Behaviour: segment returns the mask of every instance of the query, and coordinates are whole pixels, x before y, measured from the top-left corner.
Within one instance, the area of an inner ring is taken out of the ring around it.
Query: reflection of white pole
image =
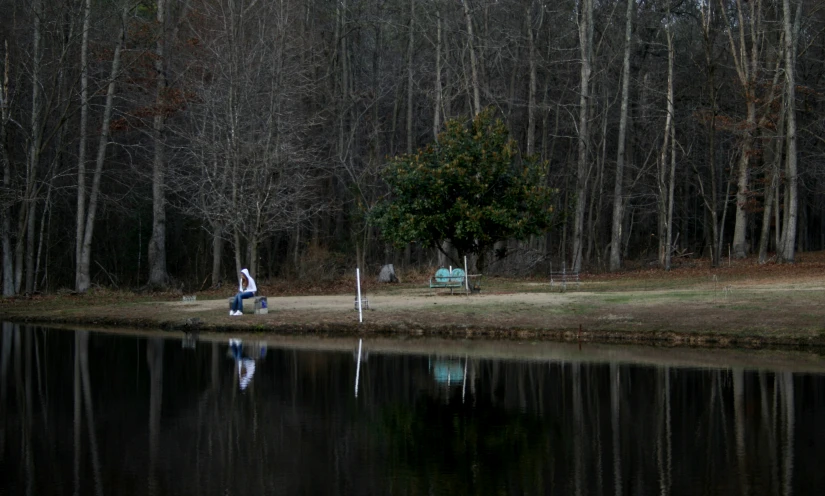
[[[356,268],[357,288],[357,297],[359,316],[359,323],[363,322],[362,321],[362,303],[361,299],[360,278],[360,268]]]
[[[462,391],[462,403],[464,403],[466,390],[467,367],[467,365],[468,361],[466,355],[465,357],[465,362],[463,378]],[[466,256],[465,259],[466,261]]]
[[[469,293],[468,275],[467,268],[467,258],[465,254],[464,259],[464,263],[465,283],[465,289],[467,293],[468,295]]]
[[[360,373],[360,368],[362,348],[362,339],[359,339],[359,345],[357,359],[356,377],[355,384],[355,396],[357,399],[358,393],[358,389]]]

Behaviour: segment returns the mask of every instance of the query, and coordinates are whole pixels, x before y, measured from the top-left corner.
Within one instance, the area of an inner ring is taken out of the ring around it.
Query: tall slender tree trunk
[[[221,260],[223,253],[223,248],[224,242],[222,236],[222,225],[216,223],[213,226],[214,231],[212,234],[212,273],[211,277],[212,287],[218,287],[222,280],[221,273]]]
[[[436,14],[437,31],[435,53],[436,58],[434,115],[433,124],[433,140],[437,139],[441,124],[440,116],[442,111],[443,99],[442,68],[442,52],[443,36],[441,14],[440,8],[437,7]],[[444,266],[447,262],[447,258],[445,254],[449,252],[449,241],[443,241],[440,249],[437,254],[439,267]]]
[[[709,223],[711,266],[718,267],[720,259],[720,229],[718,209],[718,192],[715,143],[717,104],[717,89],[715,79],[716,62],[713,52],[713,38],[714,14],[712,1],[701,5],[701,12],[703,47],[707,73],[705,82],[708,96],[710,113],[707,129],[707,160],[710,176],[710,191],[707,191],[701,177],[697,172],[703,204],[710,218],[710,222],[705,222],[705,228],[707,233]]]
[[[528,116],[526,146],[526,153],[529,157],[535,154],[535,140],[537,105],[536,106],[537,92],[537,61],[535,35],[533,27],[532,12],[532,1],[527,8],[526,22],[527,26],[528,42],[529,85],[528,92]],[[541,9],[542,15],[545,10]]]
[[[673,202],[671,188],[672,183],[670,162],[674,121],[673,116],[674,109],[673,98],[673,36],[670,25],[671,21],[669,7],[667,25],[668,53],[667,106],[663,143],[659,161],[659,179],[658,184],[659,204],[659,227],[658,231],[659,241],[659,263],[662,268],[669,269],[669,261],[670,245],[668,240],[671,230],[669,218]]]
[[[668,196],[666,240],[665,265],[665,270],[670,270],[671,266],[673,238],[673,233],[674,229],[673,224],[674,196],[676,164],[676,155],[677,151],[675,139],[675,123],[672,123],[671,130],[671,145],[670,164],[669,179]],[[671,100],[673,96],[671,83]]]
[[[776,188],[780,180],[780,169],[785,145],[784,140],[778,139],[774,139],[771,144],[773,145],[773,156],[771,161],[770,181],[766,188],[766,195],[764,205],[764,209],[758,251],[758,263],[763,264],[767,262],[767,250],[770,236],[773,208],[776,192]],[[773,82],[767,102],[773,102],[775,95],[775,88],[777,87],[780,74],[778,62],[774,74]],[[777,129],[781,130],[785,129],[786,111],[783,104],[783,107],[779,114]],[[768,122],[768,115],[764,115],[760,120],[760,127],[762,127]],[[777,252],[781,247],[777,246]],[[778,231],[779,227],[777,224],[776,228]]]
[[[415,0],[411,0],[409,5],[410,11],[407,53],[407,110],[406,114],[407,148],[407,153],[411,155],[414,147],[413,126],[413,96],[414,92],[413,83],[413,66],[414,44],[414,34]]]
[[[630,52],[632,36],[632,22],[634,8],[636,4],[635,0],[628,0],[626,14],[625,41],[622,78],[621,104],[617,152],[616,171],[614,186],[613,210],[611,230],[611,246],[609,267],[611,271],[618,271],[621,267],[622,229],[623,225],[624,209],[623,186],[627,124],[629,100],[630,64]]]
[[[733,240],[733,250],[735,258],[743,258],[747,256],[748,250],[747,237],[750,161],[754,150],[757,130],[757,101],[759,61],[765,33],[762,23],[762,0],[755,0],[748,2],[737,0],[735,7],[738,42],[734,41],[733,28],[729,27],[727,31],[733,61],[745,98],[747,112],[746,125],[742,138],[742,146],[736,173],[737,190],[736,194],[735,217]],[[719,0],[720,12],[729,12],[723,0]],[[745,41],[750,37],[750,47]],[[746,17],[745,8],[749,11]]]
[[[587,186],[589,173],[588,152],[590,137],[589,126],[590,84],[592,57],[593,23],[593,0],[581,0],[580,5],[579,33],[581,64],[580,100],[578,139],[578,155],[576,181],[576,199],[573,230],[572,260],[571,269],[576,272],[580,271],[582,266],[583,238],[585,211],[587,203]]]
[[[121,26],[116,47],[113,56],[104,112],[101,128],[91,192],[90,192],[84,232],[84,236],[79,263],[80,271],[76,286],[77,292],[85,292],[90,287],[90,264],[93,232],[100,189],[100,184],[110,133],[110,125],[114,102],[114,97],[116,81],[119,76],[121,53],[125,40],[125,30],[126,18],[129,8],[124,6],[121,18]]]
[[[782,245],[778,252],[778,260],[789,263],[794,263],[797,232],[798,194],[797,148],[795,105],[795,92],[796,80],[795,76],[796,46],[801,19],[802,3],[797,4],[796,18],[792,26],[791,20],[792,14],[790,0],[783,0],[783,26],[785,38],[785,74],[786,142],[786,196],[788,205],[782,238]]]
[[[258,277],[258,266],[259,238],[255,230],[249,238],[248,243],[249,261],[247,266],[250,272],[253,277]]]
[[[11,165],[9,153],[7,147],[7,124],[10,118],[9,86],[10,61],[8,41],[4,39],[4,67],[3,78],[0,84],[0,162],[2,166],[2,179],[4,189],[9,190],[11,185]],[[0,248],[2,248],[2,269],[3,273],[2,296],[11,296],[15,294],[14,281],[14,265],[11,238],[11,207],[1,207],[0,212]]]
[[[441,20],[440,9],[436,6],[436,32],[437,30],[435,53],[435,68],[434,99],[433,134],[433,140],[437,139],[441,124],[440,117],[443,97],[442,76],[442,58],[441,54],[442,46],[442,24]]]
[[[52,175],[49,180],[45,202],[40,225],[38,240],[37,252],[35,258],[35,267],[33,281],[32,291],[36,293],[39,289],[37,279],[41,271],[41,264],[43,248],[44,244],[48,245],[47,238],[48,238],[47,225],[51,225],[52,201],[52,192],[54,185],[54,175]],[[44,272],[48,275],[48,252],[44,264]]]
[[[81,91],[78,156],[76,231],[75,248],[75,288],[79,288],[81,281],[81,271],[80,264],[86,219],[86,162],[89,102],[89,66],[88,55],[91,7],[91,0],[85,0],[83,10],[83,20],[81,50]]]
[[[165,287],[168,282],[165,235],[166,231],[165,172],[164,140],[166,76],[165,72],[167,65],[164,60],[165,52],[166,24],[166,0],[156,0],[156,18],[159,29],[157,36],[154,65],[157,79],[156,88],[156,106],[153,123],[154,152],[152,185],[153,197],[153,214],[152,233],[147,251],[149,268],[149,285],[155,287]]]
[[[33,34],[32,75],[31,79],[32,89],[31,114],[30,130],[31,134],[28,149],[24,200],[21,205],[18,226],[19,226],[15,254],[15,292],[20,292],[22,288],[27,292],[31,291],[31,283],[33,283],[33,262],[35,214],[37,204],[36,191],[37,176],[40,162],[42,135],[42,121],[41,86],[45,82],[41,81],[42,45],[42,0],[34,0],[31,5],[33,16]],[[24,262],[26,272],[24,277]]]
[[[473,110],[475,116],[481,112],[480,86],[478,70],[478,63],[476,55],[472,18],[468,3],[469,0],[462,0],[463,11],[468,37],[468,46],[470,58],[471,72],[471,83],[473,94]]]
[[[735,258],[745,258],[748,252],[747,237],[747,231],[748,217],[747,208],[749,188],[750,164],[750,159],[753,152],[756,127],[756,105],[754,101],[753,89],[746,92],[748,100],[747,107],[747,115],[745,135],[743,139],[742,150],[737,169],[737,183],[735,219],[733,238],[733,253]]]

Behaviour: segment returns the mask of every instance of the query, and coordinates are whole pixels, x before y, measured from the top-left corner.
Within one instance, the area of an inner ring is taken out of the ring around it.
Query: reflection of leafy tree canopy
[[[478,254],[478,269],[483,269],[485,252],[498,241],[509,239],[524,239],[549,228],[553,212],[550,203],[552,191],[545,186],[542,168],[533,158],[518,162],[514,141],[510,139],[505,126],[499,119],[494,119],[492,110],[487,109],[466,125],[458,120],[449,121],[435,142],[412,154],[397,156],[391,160],[385,172],[385,178],[391,189],[391,197],[375,209],[373,219],[382,231],[384,238],[398,245],[416,241],[428,247],[440,247],[448,239],[460,257],[466,254]]]
[[[556,450],[563,452],[568,448],[554,423],[520,412],[510,412],[482,400],[480,405],[471,406],[462,403],[457,395],[446,404],[442,400],[430,397],[419,397],[413,406],[399,406],[383,411],[380,436],[387,442],[387,461],[389,469],[410,494],[544,494],[551,484],[544,480],[546,473],[554,467]]]

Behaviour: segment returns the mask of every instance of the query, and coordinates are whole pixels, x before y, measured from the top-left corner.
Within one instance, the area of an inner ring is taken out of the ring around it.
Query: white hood
[[[256,292],[257,290],[256,284],[254,280],[250,274],[247,268],[243,268],[241,272],[242,272],[248,281],[248,284],[246,288],[243,288],[243,278],[239,282],[239,292],[243,292],[245,291],[252,292]]]

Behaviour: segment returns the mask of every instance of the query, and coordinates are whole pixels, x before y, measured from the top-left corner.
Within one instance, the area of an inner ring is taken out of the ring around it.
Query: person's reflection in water
[[[245,347],[242,341],[238,339],[230,339],[229,342],[230,351],[236,363],[238,369],[239,385],[240,390],[244,391],[249,385],[254,375],[256,366],[255,358],[261,358],[265,357],[267,348],[265,343],[261,342],[253,345]],[[249,354],[253,354],[254,358],[250,357]]]

